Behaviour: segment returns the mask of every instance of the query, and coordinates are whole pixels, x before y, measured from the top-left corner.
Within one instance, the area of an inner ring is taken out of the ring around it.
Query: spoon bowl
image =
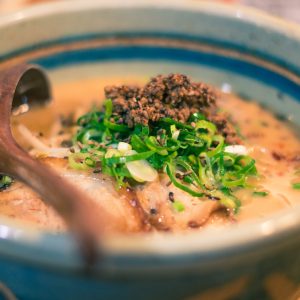
[[[51,100],[51,88],[49,80],[46,74],[42,69],[37,66],[31,65],[32,66],[20,65],[10,70],[9,78],[19,69],[24,69],[25,71],[20,78],[15,90],[13,98],[12,107],[13,111],[20,111],[20,106],[26,105],[28,110],[32,106],[42,106],[48,104]]]

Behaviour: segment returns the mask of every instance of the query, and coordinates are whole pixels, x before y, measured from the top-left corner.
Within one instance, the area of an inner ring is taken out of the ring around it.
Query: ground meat
[[[178,121],[186,122],[190,115],[197,111],[204,111],[209,107],[215,105],[215,94],[211,88],[207,85],[202,83],[193,83],[187,76],[179,74],[171,74],[167,76],[160,75],[151,79],[145,86],[141,88],[128,86],[111,86],[105,88],[106,97],[112,99],[114,108],[114,113],[120,116],[128,126],[132,127],[136,124],[140,124],[147,125],[149,121],[157,121],[161,118],[166,117],[171,117]]]
[[[148,125],[149,122],[154,122],[165,117],[169,117],[177,121],[186,122],[192,113],[201,112],[210,120],[216,124],[219,130],[226,138],[232,142],[237,136],[233,126],[229,124],[227,116],[216,113],[217,109],[216,104],[216,92],[208,85],[200,82],[196,83],[191,81],[186,75],[178,74],[171,74],[167,76],[159,75],[151,79],[144,87],[126,86],[109,86],[105,88],[105,96],[113,101],[113,115],[118,117],[121,122],[131,127],[137,124]]]
[[[230,116],[228,113],[224,112],[216,112],[214,111],[208,115],[208,119],[216,125],[219,133],[220,133],[224,136],[227,143],[230,144],[240,144],[242,141],[240,137],[238,136],[237,131],[232,121],[230,121]]]

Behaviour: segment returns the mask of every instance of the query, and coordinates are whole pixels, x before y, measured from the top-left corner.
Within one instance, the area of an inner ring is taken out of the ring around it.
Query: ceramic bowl
[[[47,70],[54,85],[62,81],[70,81],[102,76],[150,76],[160,73],[181,72],[258,101],[274,111],[300,124],[300,29],[296,26],[250,9],[192,1],[121,1],[64,2],[35,7],[0,18],[0,68],[24,61],[39,64]],[[297,296],[300,279],[300,206],[277,214],[271,218],[246,223],[230,229],[208,230],[181,235],[153,237],[113,237],[103,241],[103,258],[93,270],[86,273],[73,238],[68,234],[55,235],[39,232],[4,219],[0,219],[0,292],[7,293],[7,287],[20,299],[235,299],[286,299]]]

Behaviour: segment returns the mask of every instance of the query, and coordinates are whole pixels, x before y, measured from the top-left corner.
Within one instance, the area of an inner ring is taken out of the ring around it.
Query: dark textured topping
[[[228,144],[240,144],[241,140],[237,133],[236,129],[233,124],[230,120],[230,116],[228,113],[224,112],[217,112],[219,113],[213,112],[209,112],[208,117],[207,115],[208,120],[215,124],[217,126],[218,132],[224,136]]]
[[[186,122],[191,114],[200,111],[207,115],[208,108],[215,106],[216,95],[210,86],[203,83],[197,83],[191,82],[189,78],[185,75],[179,74],[171,74],[167,76],[160,75],[153,78],[142,88],[126,86],[110,86],[105,88],[105,93],[106,97],[112,99],[113,105],[113,114],[118,115],[127,126],[132,127],[137,124],[148,125],[149,121],[157,121],[165,117],[170,117],[177,121]]]
[[[229,120],[228,114],[223,112],[217,112],[216,101],[216,93],[209,85],[202,83],[196,83],[191,81],[186,75],[178,74],[171,74],[167,76],[159,75],[151,79],[144,87],[126,86],[107,86],[105,89],[105,96],[113,101],[113,116],[117,116],[116,124],[124,124],[131,128],[138,124],[146,125],[150,122],[156,122],[165,117],[169,117],[176,121],[185,123],[193,113],[201,113],[210,121],[216,124],[219,133],[223,135],[228,143],[233,144],[237,144],[241,142],[233,125]]]

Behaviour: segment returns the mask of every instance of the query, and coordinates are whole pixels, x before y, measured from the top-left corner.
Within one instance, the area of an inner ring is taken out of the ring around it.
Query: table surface
[[[238,3],[250,6],[259,8],[268,12],[275,15],[280,16],[289,20],[295,21],[300,23],[300,0],[211,0],[211,1],[227,3]],[[0,14],[3,13],[12,12],[18,9],[28,6],[43,2],[66,1],[71,2],[73,0],[0,0]],[[172,3],[170,0],[170,4]]]

